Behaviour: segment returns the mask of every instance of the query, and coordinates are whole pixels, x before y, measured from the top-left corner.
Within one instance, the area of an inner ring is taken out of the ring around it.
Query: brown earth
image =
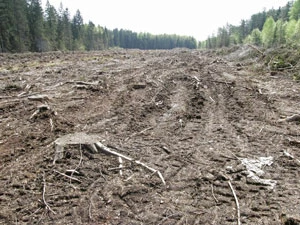
[[[300,136],[299,122],[283,120],[289,116],[299,113],[300,103],[300,86],[283,72],[272,76],[265,70],[257,71],[258,63],[255,58],[239,61],[241,54],[246,51],[239,49],[227,56],[217,57],[215,53],[181,49],[168,51],[112,50],[99,52],[77,53],[13,54],[0,54],[0,224],[237,224],[239,220],[243,224],[299,224],[300,212]],[[119,161],[117,157],[101,153],[93,154],[82,144],[69,145],[65,148],[64,157],[53,164],[55,153],[54,141],[62,136],[82,132],[91,135],[96,135],[102,143],[112,150],[140,161],[162,173],[166,186],[158,176],[142,166],[123,160],[122,177],[119,172]],[[72,173],[66,170],[77,170]],[[61,174],[68,174],[70,178]]]

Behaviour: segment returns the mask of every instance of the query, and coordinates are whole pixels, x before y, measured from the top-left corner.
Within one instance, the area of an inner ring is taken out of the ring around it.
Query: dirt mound
[[[299,224],[300,200],[299,168],[300,164],[299,122],[283,119],[299,113],[299,102],[300,86],[289,77],[282,75],[254,74],[250,67],[237,62],[238,57],[221,57],[211,53],[192,50],[176,49],[171,51],[114,50],[98,52],[66,54],[62,53],[1,55],[0,78],[0,134],[0,223],[8,224],[237,224],[238,219],[242,224]],[[90,144],[95,139],[110,149],[134,160],[122,159],[96,150]],[[68,142],[61,153],[56,146],[56,139]],[[154,169],[154,172],[134,162],[141,162]],[[166,183],[156,174],[160,171]],[[70,138],[73,133],[77,139]]]

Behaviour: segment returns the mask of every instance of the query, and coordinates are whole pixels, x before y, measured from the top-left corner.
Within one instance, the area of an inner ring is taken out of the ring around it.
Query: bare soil
[[[0,224],[237,224],[239,220],[243,224],[299,224],[300,212],[300,136],[299,121],[284,121],[284,118],[300,113],[300,85],[283,72],[272,76],[265,70],[257,70],[259,62],[252,58],[241,61],[239,57],[244,50],[239,49],[229,55],[221,57],[212,52],[181,49],[166,51],[114,50],[97,52],[25,54],[0,54]],[[140,161],[161,172],[166,184],[157,175],[135,163],[123,160],[122,177],[119,172],[119,158],[99,152],[94,154],[80,144],[69,145],[65,148],[64,157],[53,163],[55,152],[54,141],[58,138],[78,132],[98,137],[101,142],[112,150]],[[269,159],[268,163],[263,164],[262,159]]]

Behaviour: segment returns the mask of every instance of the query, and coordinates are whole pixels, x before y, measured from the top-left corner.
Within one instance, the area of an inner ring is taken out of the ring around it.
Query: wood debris
[[[54,145],[55,143],[55,148],[56,150],[53,162],[54,165],[57,160],[64,158],[64,147],[67,145],[75,144],[84,145],[90,149],[92,149],[94,153],[98,153],[98,151],[111,155],[118,157],[120,165],[119,167],[120,171],[120,174],[122,174],[123,163],[122,159],[124,159],[141,166],[158,175],[164,185],[166,185],[166,183],[160,171],[157,170],[149,166],[144,163],[134,159],[130,157],[119,153],[112,150],[103,144],[99,141],[100,138],[96,135],[88,135],[85,133],[80,132],[82,133],[79,133],[69,134],[55,140]]]

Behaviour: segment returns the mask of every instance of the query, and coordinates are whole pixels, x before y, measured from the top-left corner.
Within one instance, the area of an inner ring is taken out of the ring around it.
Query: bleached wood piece
[[[236,205],[237,221],[237,225],[241,225],[240,216],[240,209],[238,200],[236,194],[230,181],[228,181],[228,183],[230,187],[234,197]]]
[[[161,173],[157,170],[139,161],[129,157],[121,154],[117,152],[113,151],[104,145],[100,142],[96,142],[98,143],[95,143],[96,147],[100,148],[98,149],[106,153],[123,158],[127,160],[142,166],[151,171],[154,173],[157,173],[159,177],[162,181],[163,184],[166,185],[166,183]]]
[[[42,195],[43,199],[43,202],[48,210],[49,210],[54,214],[56,214],[56,212],[54,212],[46,201],[45,197],[46,189],[46,184],[45,175],[43,175],[43,191]]]
[[[100,83],[98,82],[92,82],[94,83],[90,82],[78,81],[68,81],[65,83],[70,83],[80,85],[90,85],[88,86],[92,85],[96,85]]]
[[[38,101],[45,100],[49,100],[49,99],[48,95],[44,95],[40,94],[41,95],[34,95],[26,97],[29,99],[27,100]]]
[[[74,177],[67,175],[56,170],[52,170],[55,172],[61,175],[70,179],[78,182],[80,183],[82,182],[78,179]]]
[[[55,164],[56,160],[61,159],[63,158],[64,154],[64,146],[68,145],[69,144],[83,144],[94,150],[96,154],[98,150],[103,152],[104,153],[116,156],[120,158],[123,159],[127,160],[141,166],[158,175],[164,185],[166,185],[166,183],[160,171],[157,170],[139,161],[112,150],[103,144],[99,141],[99,137],[95,135],[88,135],[84,133],[77,133],[73,134],[69,134],[55,140],[54,142],[56,151],[54,157],[53,164]],[[68,177],[71,179],[73,179],[64,174],[60,174]],[[120,165],[121,163],[120,159],[119,158]],[[60,173],[61,172],[55,171],[56,172]],[[121,167],[119,167],[120,169],[121,171]]]

